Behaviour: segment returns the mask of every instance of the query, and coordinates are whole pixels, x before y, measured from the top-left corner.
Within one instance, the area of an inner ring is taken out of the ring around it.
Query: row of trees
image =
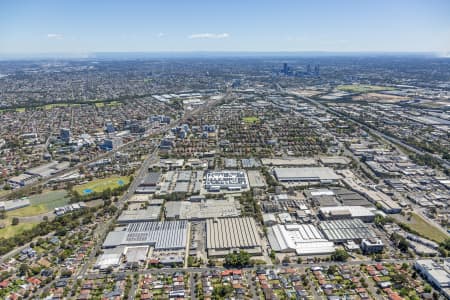
[[[48,234],[53,231],[55,231],[55,234],[62,236],[69,230],[73,229],[80,225],[79,217],[86,213],[84,210],[80,210],[57,218],[51,221],[44,221],[33,227],[32,229],[23,231],[22,233],[17,234],[13,237],[7,238],[0,237],[0,255],[4,255],[15,248],[23,245],[32,240],[36,237],[40,236],[44,236]],[[95,208],[90,208],[87,210],[95,210]]]

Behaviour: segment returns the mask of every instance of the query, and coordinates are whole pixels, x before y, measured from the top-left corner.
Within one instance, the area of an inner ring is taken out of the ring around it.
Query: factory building
[[[149,206],[145,209],[135,210],[126,210],[121,213],[117,220],[117,223],[122,224],[134,223],[139,222],[143,222],[154,221],[158,220],[161,210],[161,206]]]
[[[109,233],[106,238],[102,246],[104,248],[113,248],[119,246],[134,246],[147,245],[152,247],[156,250],[176,250],[185,249],[187,241],[188,221],[164,221],[162,222],[146,222],[134,223],[128,224],[124,229],[123,227]]]
[[[198,202],[188,201],[168,201],[165,205],[165,217],[168,219],[202,220],[212,218],[236,217],[241,215],[239,202],[233,199],[218,200],[214,199],[204,200]]]
[[[208,252],[208,256],[213,257],[222,257],[233,252],[239,252],[240,250],[244,250],[252,255],[261,255],[262,253],[261,242],[255,220],[249,217],[244,217],[240,218],[207,219],[206,223],[206,227],[207,243],[206,247]]]
[[[211,171],[206,174],[205,185],[206,190],[213,192],[218,192],[221,190],[239,191],[239,190],[248,188],[248,179],[246,173],[243,171]]]
[[[327,240],[323,234],[318,230],[316,226],[309,224],[296,224],[282,225],[278,224],[268,228],[268,238],[272,249],[277,252],[294,252],[298,255],[319,255],[330,254],[335,251],[334,243]]]
[[[302,168],[274,168],[274,174],[278,181],[287,183],[292,182],[310,182],[329,183],[333,183],[342,178],[334,172],[333,169],[326,167],[304,167]]]
[[[368,239],[376,237],[373,231],[369,229],[368,225],[359,219],[344,219],[342,220],[324,221],[319,224],[320,229],[328,240],[338,243],[343,243],[352,240],[360,242],[364,239]]]
[[[438,290],[444,293],[445,296],[450,299],[450,259],[446,258],[441,264],[430,259],[417,260],[414,265],[415,269],[432,285]]]
[[[332,206],[330,207],[321,207],[319,210],[319,215],[322,219],[327,220],[334,220],[345,219],[356,218],[361,220],[365,222],[373,222],[375,218],[375,214],[371,210],[366,207],[360,206]]]

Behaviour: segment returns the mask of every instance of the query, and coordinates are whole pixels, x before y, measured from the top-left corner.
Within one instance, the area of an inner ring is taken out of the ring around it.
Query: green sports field
[[[337,87],[337,89],[343,91],[353,93],[366,93],[373,92],[386,91],[395,90],[394,88],[390,87],[379,86],[371,85],[357,84],[351,85],[341,85]]]
[[[34,216],[46,213],[51,211],[57,207],[63,206],[69,203],[69,199],[68,194],[65,190],[59,190],[55,191],[49,191],[38,195],[34,195],[29,197],[31,205],[26,207],[11,211],[7,213],[7,217],[21,217]]]
[[[94,180],[90,182],[80,185],[73,187],[74,191],[76,191],[81,195],[88,195],[94,192],[100,193],[109,188],[112,189],[128,184],[130,180],[130,178],[126,176],[114,176],[107,178]]]
[[[256,123],[259,122],[259,118],[255,116],[250,116],[252,117],[244,117],[243,120],[245,123],[250,124]]]

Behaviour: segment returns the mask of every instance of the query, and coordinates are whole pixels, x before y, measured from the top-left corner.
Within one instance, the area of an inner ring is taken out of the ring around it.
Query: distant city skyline
[[[82,55],[95,52],[303,52],[317,51],[322,52],[429,52],[444,56],[450,52],[450,1],[441,0],[431,1],[406,0],[390,1],[385,0],[373,1],[346,0],[342,1],[234,1],[89,1],[8,1],[0,0],[0,55],[25,55],[55,53],[70,55]]]

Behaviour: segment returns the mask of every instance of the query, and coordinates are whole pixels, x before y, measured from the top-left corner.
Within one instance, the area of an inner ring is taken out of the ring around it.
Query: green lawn
[[[255,116],[250,116],[252,117],[244,117],[243,120],[244,122],[249,124],[254,123],[255,123],[259,122],[259,118]]]
[[[118,101],[113,101],[111,102],[110,103],[109,101],[108,106],[113,107],[122,105],[122,103]]]
[[[16,108],[16,112],[25,112],[25,108]]]
[[[379,86],[371,85],[365,85],[354,84],[350,85],[341,85],[336,88],[339,90],[354,93],[364,93],[375,92],[384,91],[395,90],[394,88],[390,87]]]
[[[407,223],[406,224],[413,230],[417,232],[421,235],[436,242],[440,243],[444,241],[445,239],[449,238],[449,236],[431,224],[427,222],[419,215],[415,213],[412,213],[411,218],[411,220]]]
[[[102,102],[96,102],[95,105],[98,109],[99,108],[104,107],[105,104]]]
[[[46,213],[52,210],[57,207],[63,206],[69,203],[69,199],[68,194],[65,190],[59,190],[55,191],[49,191],[38,195],[34,195],[29,197],[31,204],[30,206],[11,211],[7,213],[7,216],[14,216],[19,217],[32,216],[41,214]]]
[[[101,193],[102,192],[108,188],[113,189],[118,187],[129,183],[130,178],[126,176],[115,176],[111,177],[102,179],[94,180],[90,182],[80,185],[74,187],[73,189],[79,193],[81,195],[87,195],[93,192]]]
[[[20,224],[14,226],[10,225],[8,225],[4,228],[0,229],[0,237],[7,238],[11,237],[17,234],[19,234],[26,230],[28,230],[32,228],[37,224],[34,223],[18,223]]]

